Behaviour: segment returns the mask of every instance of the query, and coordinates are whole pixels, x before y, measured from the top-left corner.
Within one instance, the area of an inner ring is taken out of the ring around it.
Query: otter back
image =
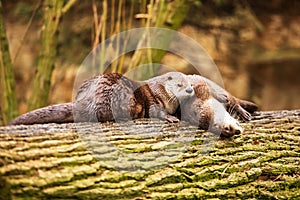
[[[177,72],[172,72],[141,82],[134,81],[116,73],[106,74],[95,77],[83,83],[78,92],[74,105],[74,116],[75,121],[99,121],[101,122],[122,119],[131,119],[147,117],[156,117],[175,122],[179,120],[175,117],[170,115],[175,113],[179,105],[180,100],[193,95],[193,91],[185,76],[181,73]]]
[[[120,74],[113,73],[96,76],[84,82],[79,89],[74,103],[61,104],[45,107],[22,115],[11,122],[10,125],[23,124],[48,123],[80,122],[88,121],[91,122],[101,122],[126,119],[124,120],[148,117],[156,117],[167,120],[171,122],[175,122],[180,121],[174,115],[180,103],[194,95],[194,90],[184,74],[177,72],[170,72],[142,82],[134,81]]]

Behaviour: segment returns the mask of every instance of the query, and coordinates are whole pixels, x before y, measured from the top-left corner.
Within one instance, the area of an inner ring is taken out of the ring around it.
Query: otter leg
[[[165,109],[159,105],[157,104],[153,104],[155,105],[151,105],[149,109],[149,116],[152,117],[156,117],[161,119],[166,120],[169,122],[174,123],[176,123],[180,121],[178,118],[167,113]]]
[[[258,110],[258,106],[256,104],[249,101],[243,100],[239,100],[239,103],[241,106],[242,107],[250,113],[253,113]]]
[[[162,119],[167,120],[169,122],[174,123],[178,123],[180,120],[176,117],[168,114],[164,116],[163,115]]]
[[[229,107],[228,111],[231,115],[232,112],[237,114],[237,116],[239,116],[242,120],[246,121],[250,121],[252,117],[251,114],[238,104],[236,104],[234,105],[230,107]]]

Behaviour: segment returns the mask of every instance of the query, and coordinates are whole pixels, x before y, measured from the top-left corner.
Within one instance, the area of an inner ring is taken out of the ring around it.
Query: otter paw
[[[166,120],[169,122],[174,123],[178,123],[180,120],[176,117],[171,115],[167,115],[162,118]]]
[[[242,120],[246,121],[250,121],[252,117],[250,113],[243,109],[238,111],[238,115],[240,116]]]

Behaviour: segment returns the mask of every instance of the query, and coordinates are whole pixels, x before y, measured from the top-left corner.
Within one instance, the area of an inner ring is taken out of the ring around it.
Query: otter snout
[[[186,89],[186,93],[191,94],[194,92],[193,88],[190,87]]]
[[[221,103],[214,99],[207,100],[211,103],[210,104],[209,110],[211,109],[213,115],[211,120],[212,124],[210,127],[211,130],[221,133],[221,135],[226,137],[230,137],[236,134],[240,134],[243,132],[243,128],[242,128],[237,120],[230,116],[228,112],[226,111],[224,107]]]
[[[243,128],[238,124],[234,123],[235,124],[225,124],[221,132],[222,135],[228,137],[235,135],[240,134],[243,132]]]
[[[237,120],[232,117],[226,112],[225,115],[225,117],[221,132],[221,135],[228,137],[232,136],[236,134],[241,134],[243,132],[243,128],[242,128]]]

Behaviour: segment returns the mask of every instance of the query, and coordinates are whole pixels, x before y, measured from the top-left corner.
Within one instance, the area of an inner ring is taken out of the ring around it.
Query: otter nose
[[[242,133],[242,128],[233,126],[232,125],[228,125],[224,127],[223,135],[224,134],[227,136],[237,135]]]
[[[235,130],[235,133],[236,135],[241,134],[241,130]]]
[[[186,91],[187,93],[191,94],[193,92],[193,88],[187,88]]]

